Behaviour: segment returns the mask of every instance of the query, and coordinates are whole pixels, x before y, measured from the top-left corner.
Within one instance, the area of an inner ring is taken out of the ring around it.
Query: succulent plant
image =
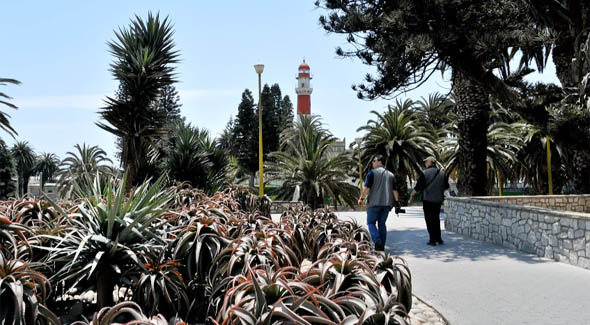
[[[18,259],[8,259],[0,251],[0,324],[10,325],[31,324],[60,324],[59,319],[43,304],[48,293],[51,288],[48,279],[42,274],[32,269],[31,264],[25,261]]]

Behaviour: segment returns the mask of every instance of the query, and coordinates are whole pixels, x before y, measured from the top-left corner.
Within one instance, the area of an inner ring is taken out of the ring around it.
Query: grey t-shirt
[[[370,188],[367,199],[367,203],[366,207],[383,206],[387,206],[392,207],[394,199],[393,195],[393,191],[395,187],[395,179],[394,174],[383,167],[377,167],[369,172],[365,181],[365,186]]]

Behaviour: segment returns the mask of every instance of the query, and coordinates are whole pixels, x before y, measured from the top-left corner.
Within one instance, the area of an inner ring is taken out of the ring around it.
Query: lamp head
[[[262,73],[264,69],[264,64],[260,63],[258,63],[254,65],[255,70],[257,74],[262,74]]]

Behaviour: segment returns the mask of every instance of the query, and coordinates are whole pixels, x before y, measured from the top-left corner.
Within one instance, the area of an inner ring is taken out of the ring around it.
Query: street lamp
[[[259,96],[258,105],[259,134],[259,195],[261,198],[264,194],[263,171],[263,155],[262,122],[262,117],[261,94],[261,75],[264,69],[264,64],[258,63],[254,65],[255,70],[258,75]]]
[[[362,193],[363,187],[362,169],[361,156],[361,151],[360,149],[362,138],[359,137],[354,139],[357,145],[358,151],[359,169],[359,183],[360,193]],[[361,207],[362,209],[362,204]]]

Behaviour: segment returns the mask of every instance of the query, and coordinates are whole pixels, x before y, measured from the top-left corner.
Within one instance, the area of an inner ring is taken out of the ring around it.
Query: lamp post
[[[362,139],[362,138],[358,137],[360,138],[355,138],[355,141],[357,145],[358,151],[359,170],[359,183],[360,193],[362,193],[363,187],[362,169],[361,156],[361,152],[360,147]],[[361,208],[363,207],[361,203]]]
[[[258,75],[259,96],[258,105],[258,110],[259,132],[259,195],[261,198],[264,194],[263,171],[263,155],[262,122],[262,117],[261,94],[261,75],[264,69],[264,64],[258,63],[254,65],[255,70]]]

